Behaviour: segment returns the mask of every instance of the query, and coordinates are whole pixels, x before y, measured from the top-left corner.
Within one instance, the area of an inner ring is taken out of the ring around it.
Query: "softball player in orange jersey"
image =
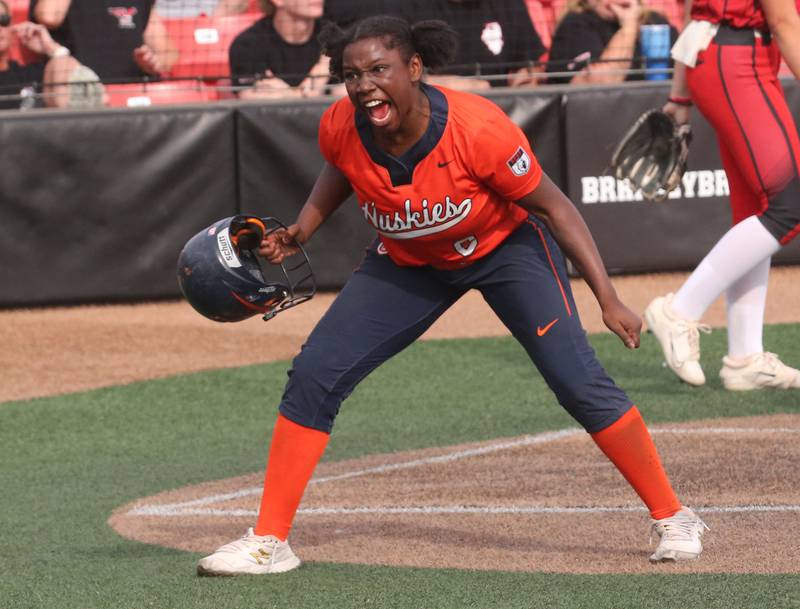
[[[473,95],[424,85],[422,68],[443,66],[455,52],[455,34],[443,21],[422,22],[412,27],[399,18],[374,16],[344,31],[330,25],[321,36],[334,75],[344,80],[349,96],[335,103],[321,119],[319,141],[326,163],[295,224],[262,242],[259,253],[275,264],[304,243],[354,190],[365,219],[377,230],[378,238],[294,360],[273,435],[258,519],[254,528],[199,562],[199,574],[219,575],[280,573],[300,565],[286,540],[304,489],[324,450],[341,403],[372,370],[417,339],[448,308],[469,289],[477,289],[525,349],[562,405],[588,432],[648,506],[660,541],[651,561],[694,559],[701,553],[702,521],[676,498],[638,410],[598,363],[578,318],[560,248],[565,250],[597,296],[606,325],[630,348],[638,347],[641,320],[617,298],[587,227],[573,205],[542,171],[525,136],[494,103]]]

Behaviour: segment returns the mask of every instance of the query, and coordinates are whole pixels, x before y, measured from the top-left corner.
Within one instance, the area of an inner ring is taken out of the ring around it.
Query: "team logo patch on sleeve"
[[[527,174],[531,165],[529,156],[524,149],[520,146],[511,158],[506,162],[512,172],[517,176],[523,176]]]

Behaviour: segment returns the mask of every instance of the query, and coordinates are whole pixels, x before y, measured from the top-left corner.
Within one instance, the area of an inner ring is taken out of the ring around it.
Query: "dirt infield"
[[[0,354],[0,402],[66,393],[200,370],[244,365],[292,358],[310,330],[331,302],[332,296],[323,294],[300,307],[283,313],[266,324],[256,318],[237,324],[216,324],[201,317],[183,302],[154,304],[0,311],[0,324],[4,344]],[[509,334],[477,293],[469,293],[427,331],[423,338],[476,337]],[[771,272],[766,315],[767,323],[786,323],[800,321],[800,267],[777,267]],[[633,310],[640,312],[654,296],[676,289],[685,278],[685,274],[656,274],[613,278],[618,293]],[[584,281],[572,281],[572,287],[584,327],[591,333],[605,331],[595,300]],[[713,326],[724,325],[724,305],[718,301],[711,307],[705,320]]]
[[[661,572],[648,562],[648,518],[637,497],[581,429],[387,455],[321,464],[304,498],[292,537],[293,546],[304,560],[400,566],[575,573],[638,573]],[[800,482],[800,415],[777,416],[710,421],[653,428],[654,439],[671,474],[682,483],[681,494],[690,505],[703,504],[702,515],[714,532],[706,538],[707,551],[700,561],[669,566],[669,572],[800,573],[797,513]],[[143,499],[118,509],[108,523],[124,537],[185,550],[207,552],[236,537],[254,521],[260,497],[262,473],[189,487]],[[757,502],[742,500],[742,489]]]
[[[303,502],[292,541],[305,560],[430,567],[582,573],[655,572],[647,562],[647,516],[636,497],[582,431],[565,432],[322,464]],[[203,319],[182,302],[156,304],[5,311],[0,316],[6,345],[1,354],[0,402],[59,394],[200,370],[236,366],[291,358],[333,297],[321,295],[309,303],[281,315],[265,324],[256,318],[239,324],[216,324]],[[655,439],[671,474],[683,483],[680,494],[691,504],[702,500],[703,515],[714,530],[702,561],[670,567],[672,572],[799,573],[800,493],[800,417],[785,415],[677,425],[655,430]],[[241,533],[254,520],[262,472],[171,491],[118,508],[108,521],[122,536],[170,547],[205,552]],[[477,294],[470,293],[430,329],[423,338],[476,337],[508,334]],[[799,322],[800,267],[780,267],[771,274],[766,322],[777,323]],[[641,312],[652,297],[675,289],[685,277],[681,273],[614,278],[618,293],[631,308]],[[591,292],[582,281],[573,281],[573,289],[584,326],[591,332],[605,331]],[[724,305],[717,301],[705,319],[713,326],[724,325]],[[767,472],[757,464],[771,463]]]

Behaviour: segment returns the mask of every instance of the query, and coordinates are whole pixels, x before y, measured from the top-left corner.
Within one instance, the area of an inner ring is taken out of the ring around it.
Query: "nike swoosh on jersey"
[[[556,318],[549,323],[543,327],[541,326],[537,326],[537,336],[541,337],[545,335],[559,320],[559,318]]]
[[[443,162],[437,162],[437,167],[439,168],[443,168],[453,162],[453,159]]]

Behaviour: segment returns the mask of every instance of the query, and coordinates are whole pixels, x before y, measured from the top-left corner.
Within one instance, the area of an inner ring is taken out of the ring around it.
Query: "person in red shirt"
[[[696,386],[705,384],[705,375],[700,364],[699,331],[710,329],[699,322],[709,306],[724,292],[727,304],[728,350],[719,373],[724,387],[729,390],[753,390],[765,388],[800,389],[800,371],[784,364],[775,354],[764,351],[762,332],[771,257],[800,232],[800,139],[777,75],[782,57],[795,76],[800,79],[800,16],[793,0],[697,0],[687,3],[687,24],[671,53],[677,62],[669,102],[663,107],[680,125],[689,121],[689,108],[694,102],[715,130],[729,184],[733,226],[716,244],[676,293],[656,298],[644,311],[648,327],[658,337],[668,365],[683,382]]]
[[[291,570],[301,563],[286,542],[297,507],[314,469],[323,452],[341,403],[372,370],[416,340],[438,317],[469,289],[477,289],[525,349],[563,406],[586,430],[646,503],[661,541],[650,559],[655,562],[696,558],[702,549],[703,522],[676,498],[638,409],[602,368],[587,340],[574,304],[561,246],[597,295],[605,323],[630,349],[638,346],[641,321],[616,295],[588,229],[574,206],[542,171],[523,132],[493,103],[475,95],[424,84],[422,67],[439,68],[455,55],[456,33],[443,21],[423,21],[412,26],[397,17],[378,16],[359,21],[345,31],[331,24],[320,35],[333,75],[343,80],[349,96],[333,104],[320,120],[319,141],[326,162],[295,224],[262,240],[258,253],[276,264],[309,240],[324,221],[355,191],[365,219],[379,232],[376,241],[293,361],[272,440],[259,513],[255,528],[198,562],[198,573],[205,575],[265,574]]]

